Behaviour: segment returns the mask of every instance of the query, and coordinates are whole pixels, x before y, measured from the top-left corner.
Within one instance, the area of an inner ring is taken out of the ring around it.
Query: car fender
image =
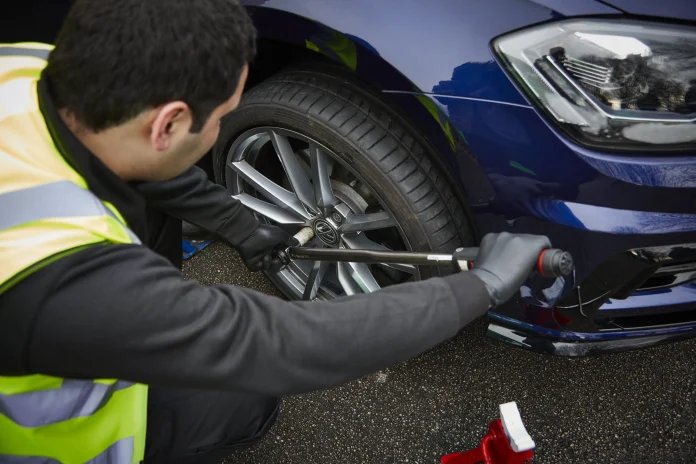
[[[605,14],[617,11],[592,0],[579,0],[572,2],[557,0],[522,1],[518,0],[490,0],[484,3],[443,0],[437,2],[437,6],[416,0],[394,2],[319,0],[244,0],[257,28],[259,38],[294,45],[320,54],[342,65],[381,92],[384,99],[414,124],[432,145],[444,164],[444,171],[452,175],[453,182],[470,206],[486,206],[494,195],[494,190],[479,161],[471,152],[465,135],[452,124],[447,108],[438,97],[452,97],[529,107],[528,103],[512,83],[494,59],[490,49],[490,41],[500,34],[532,24],[560,18],[567,14]]]
[[[485,2],[453,0],[443,0],[433,3],[411,0],[391,1],[353,0],[349,2],[338,0],[245,0],[259,31],[259,37],[280,40],[307,47],[342,62],[369,81],[379,83],[379,89],[394,91],[413,91],[458,96],[469,96],[521,104],[527,103],[495,63],[490,47],[490,41],[498,35],[536,23],[578,14],[605,14],[619,11],[592,0],[578,0],[571,2],[556,0],[522,1],[518,0],[489,0]],[[381,70],[362,65],[362,51],[377,56],[394,68],[404,79],[389,76],[389,80],[376,74]],[[465,65],[469,78],[466,83],[455,79],[458,68]],[[353,45],[361,50],[356,57],[350,57]]]

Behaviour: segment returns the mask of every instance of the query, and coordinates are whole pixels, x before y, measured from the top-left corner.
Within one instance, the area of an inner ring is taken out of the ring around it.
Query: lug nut
[[[342,216],[337,212],[333,212],[331,217],[332,217],[333,220],[338,223],[342,222]]]

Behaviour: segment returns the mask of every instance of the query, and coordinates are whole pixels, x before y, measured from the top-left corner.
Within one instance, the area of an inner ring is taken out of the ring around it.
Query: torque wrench
[[[416,252],[394,251],[382,251],[358,249],[332,248],[310,248],[301,246],[308,242],[315,236],[312,228],[306,227],[294,236],[300,245],[277,251],[278,257],[285,265],[294,260],[329,261],[381,264],[408,264],[421,266],[451,264],[459,271],[471,269],[478,255],[479,248],[475,247],[467,248],[459,248],[452,254],[443,254]],[[569,252],[558,249],[545,249],[540,255],[537,262],[537,269],[540,274],[547,277],[563,277],[573,272],[573,259]]]

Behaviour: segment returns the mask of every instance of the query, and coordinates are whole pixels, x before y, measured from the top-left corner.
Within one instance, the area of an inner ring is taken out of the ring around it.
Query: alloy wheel
[[[282,227],[292,234],[304,227],[312,227],[316,237],[305,246],[381,250],[409,250],[403,231],[375,190],[346,162],[316,140],[294,131],[277,127],[259,127],[244,132],[234,141],[227,154],[225,172],[228,191],[256,214],[259,219]],[[289,297],[299,299],[330,299],[338,296],[372,292],[389,285],[420,278],[417,267],[409,265],[397,265],[296,261],[277,273],[269,274],[270,279]]]

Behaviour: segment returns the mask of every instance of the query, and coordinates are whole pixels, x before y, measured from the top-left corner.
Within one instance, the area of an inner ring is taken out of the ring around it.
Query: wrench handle
[[[573,272],[574,266],[572,255],[568,252],[558,249],[551,248],[542,251],[537,260],[536,270],[544,277],[551,277],[555,278],[569,275]],[[455,251],[452,256],[452,261],[456,270],[463,270],[475,268],[475,263],[478,252],[478,248],[460,248]]]
[[[368,263],[390,263],[424,265],[434,265],[443,264],[450,261],[460,270],[473,267],[471,262],[476,260],[478,253],[478,248],[462,248],[455,251],[453,255],[440,255],[429,253],[397,252],[381,252],[370,250],[361,250],[300,248],[314,238],[314,232],[312,228],[306,226],[294,235],[297,245],[283,250],[277,250],[277,256],[284,264],[288,264],[293,259],[363,262]],[[539,256],[536,268],[541,275],[547,277],[563,277],[572,273],[574,266],[573,259],[570,253],[559,249],[545,249]]]

